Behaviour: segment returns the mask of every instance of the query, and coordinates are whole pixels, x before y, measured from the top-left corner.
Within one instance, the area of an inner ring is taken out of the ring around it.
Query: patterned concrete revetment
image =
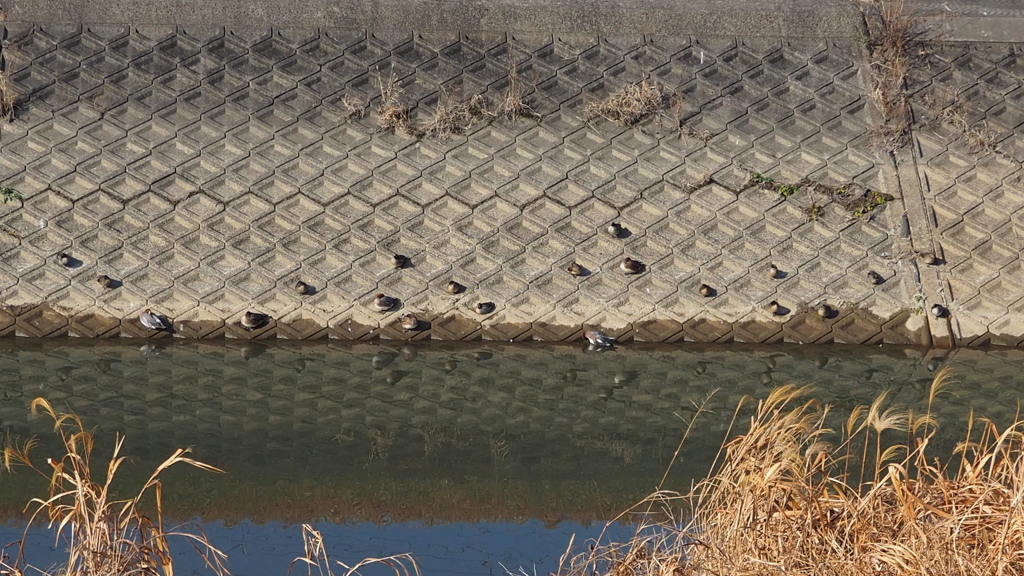
[[[1022,295],[1011,275],[1020,268],[1014,242],[1020,187],[1021,80],[1020,47],[937,50],[911,84],[958,90],[976,110],[969,120],[1001,129],[998,148],[967,154],[946,127],[915,132],[915,162],[926,184],[913,194],[937,214],[933,231],[907,216],[905,169],[870,143],[875,122],[865,48],[858,41],[446,33],[377,33],[360,30],[8,25],[3,58],[21,101],[14,120],[0,131],[0,181],[25,197],[0,207],[0,333],[29,335],[146,336],[135,315],[148,306],[172,319],[178,335],[206,337],[518,339],[578,339],[584,326],[597,326],[626,339],[652,340],[930,343],[936,328],[925,312],[934,301],[950,307],[954,340],[967,343],[1002,329]],[[439,100],[483,94],[493,106],[508,88],[511,61],[536,119],[482,121],[450,140],[381,132],[375,115],[381,80],[393,76],[420,123],[432,117]],[[582,117],[585,105],[648,77],[668,95],[665,109],[631,129]],[[749,184],[753,172],[768,174],[778,183],[814,182],[890,193],[896,200],[859,217],[805,185],[789,198]],[[953,290],[932,290],[915,259],[924,244],[945,256],[941,273]],[[238,324],[247,309],[269,313],[273,322],[250,334]],[[370,307],[377,291],[400,298],[401,308],[383,315]],[[429,323],[427,330],[404,333],[397,316],[410,310]],[[644,273],[626,277],[616,269],[625,255],[646,263]],[[395,271],[388,260],[396,252],[411,256],[413,266]],[[298,278],[315,286],[316,294],[301,297],[291,288]],[[496,302],[497,311],[481,318],[472,309],[481,300]],[[576,279],[564,270],[575,259],[593,273]],[[631,233],[615,240],[603,231],[614,220]],[[124,284],[106,290],[94,280],[103,273]],[[443,289],[452,278],[469,289],[453,297]],[[777,280],[764,275],[771,262],[784,272]],[[813,312],[821,302],[834,308],[826,319]],[[62,251],[79,261],[69,268],[57,261]],[[703,282],[717,291],[710,299],[697,294]],[[367,107],[364,117],[350,117],[352,103]],[[879,286],[867,281],[869,270],[883,275]],[[768,311],[771,300],[783,305],[783,316]]]

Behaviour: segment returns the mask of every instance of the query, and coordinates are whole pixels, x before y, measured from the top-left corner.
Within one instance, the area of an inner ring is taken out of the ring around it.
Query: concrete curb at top
[[[862,16],[854,3],[831,0],[769,0],[754,3],[735,0],[710,0],[698,3],[624,0],[544,2],[540,0],[456,0],[443,2],[424,0],[172,0],[157,2],[144,0],[15,0],[5,7],[9,22],[27,22],[196,26],[356,28],[374,30],[445,30],[549,33],[692,35],[747,37],[848,38],[860,36]]]

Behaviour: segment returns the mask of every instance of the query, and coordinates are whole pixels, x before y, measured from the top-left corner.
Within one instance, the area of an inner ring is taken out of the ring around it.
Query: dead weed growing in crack
[[[895,150],[908,143],[911,113],[906,94],[905,85],[908,68],[908,46],[919,33],[917,20],[912,11],[904,6],[903,0],[883,0],[877,6],[876,17],[868,19],[871,84],[870,97],[882,116],[881,124],[872,131],[873,141],[890,150]]]
[[[13,120],[17,104],[20,96],[10,80],[10,68],[18,53],[10,46],[5,45],[0,52],[0,119],[9,122]],[[4,14],[0,8],[0,25],[4,20]]]
[[[584,117],[587,121],[599,118],[603,118],[621,126],[629,127],[635,125],[661,108],[663,103],[663,95],[661,87],[645,78],[641,82],[627,85],[617,92],[603,99],[587,104],[584,110]]]
[[[498,103],[493,113],[494,118],[503,118],[507,121],[514,124],[519,118],[540,118],[539,114],[528,105],[525,96],[525,91],[519,80],[517,67],[514,59],[514,55],[510,50],[508,68],[507,85],[503,97]]]
[[[376,109],[376,114],[380,130],[384,131],[401,133],[408,136],[417,137],[422,133],[413,122],[411,116],[411,107],[402,100],[402,91],[397,85],[397,80],[393,72],[385,80],[378,72],[378,82],[381,98],[380,102]]]
[[[447,140],[453,136],[463,134],[477,122],[486,120],[490,115],[487,109],[485,96],[477,95],[459,102],[443,91],[438,100],[432,120],[422,131],[423,135],[435,137],[439,140]]]

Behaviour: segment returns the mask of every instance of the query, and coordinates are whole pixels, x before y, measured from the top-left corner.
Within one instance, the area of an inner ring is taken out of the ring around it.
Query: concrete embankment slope
[[[1024,268],[1019,264],[1024,56],[1012,37],[1013,6],[980,39],[954,22],[986,22],[970,5],[952,16],[922,4],[918,37],[901,53],[911,65],[904,83],[909,125],[894,125],[870,97],[877,82],[880,19],[852,4],[815,2],[680,5],[607,3],[462,3],[50,2],[6,4],[4,67],[19,98],[13,121],[0,127],[0,182],[24,198],[0,206],[0,334],[146,335],[135,316],[147,306],[171,318],[178,336],[494,339],[575,339],[586,325],[641,340],[1017,344],[1024,339]],[[381,85],[393,80],[396,108],[409,108],[415,129],[427,128],[437,109],[481,94],[492,112],[513,87],[536,116],[496,119],[482,113],[462,134],[409,136],[380,128]],[[664,95],[660,108],[633,127],[587,116],[586,107],[646,79]],[[238,325],[246,310],[269,313],[274,320],[252,333]],[[377,291],[400,298],[400,308],[381,315],[370,306]],[[427,329],[405,333],[397,322],[401,312],[416,313]],[[623,276],[617,265],[626,256],[646,264],[641,275]],[[906,144],[891,154],[878,135],[900,132]],[[394,252],[411,256],[412,266],[396,271],[389,262]],[[494,301],[497,311],[481,317],[473,311],[477,301]],[[574,260],[592,272],[579,278],[565,271]],[[604,232],[612,221],[629,229],[622,239]],[[292,287],[301,278],[316,292],[299,296]],[[444,290],[451,279],[468,288],[454,296]],[[939,319],[927,313],[934,303],[949,311]],[[116,280],[112,289],[95,282],[100,273]],[[783,272],[773,279],[764,273],[773,263]]]

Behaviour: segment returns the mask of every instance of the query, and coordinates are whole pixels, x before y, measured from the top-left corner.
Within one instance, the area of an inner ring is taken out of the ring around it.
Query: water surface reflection
[[[8,439],[40,435],[39,457],[55,451],[47,421],[28,416],[29,402],[38,395],[98,426],[101,447],[111,444],[114,431],[127,434],[126,451],[136,464],[124,469],[125,484],[136,485],[177,446],[194,446],[197,458],[227,470],[226,476],[172,469],[164,488],[173,516],[252,526],[268,522],[296,523],[313,520],[386,526],[535,522],[540,530],[607,519],[655,488],[696,405],[706,401],[708,411],[682,453],[667,487],[680,489],[706,473],[739,400],[746,395],[761,397],[782,383],[816,384],[815,396],[845,413],[888,389],[895,402],[920,407],[934,372],[947,363],[955,369],[955,382],[937,410],[948,443],[957,435],[970,407],[1001,422],[1012,418],[1024,385],[1024,352],[1010,349],[938,351],[893,347],[699,345],[625,345],[604,353],[588,353],[582,346],[481,343],[359,343],[161,342],[0,340],[0,425]],[[26,501],[46,490],[37,477],[0,474],[0,515],[16,519]]]

